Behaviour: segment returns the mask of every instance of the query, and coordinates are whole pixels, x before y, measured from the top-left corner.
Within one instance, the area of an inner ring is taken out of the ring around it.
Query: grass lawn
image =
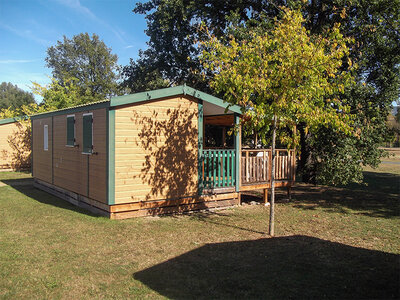
[[[276,238],[270,238],[266,235],[268,215],[268,208],[262,205],[245,205],[232,209],[186,215],[116,221],[92,215],[44,192],[34,189],[27,174],[11,173],[0,173],[0,196],[0,298],[49,298],[53,299],[90,298],[171,298],[176,299],[209,298],[329,298],[333,299],[352,298],[399,298],[400,233],[399,200],[400,165],[382,164],[378,170],[366,170],[367,185],[356,185],[340,188],[314,186],[299,184],[293,191],[293,202],[285,202],[285,191],[279,191],[276,212]],[[245,196],[244,201],[259,200],[254,194]]]

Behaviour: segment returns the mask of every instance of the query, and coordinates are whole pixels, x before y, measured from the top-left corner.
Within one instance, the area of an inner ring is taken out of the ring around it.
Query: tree
[[[269,233],[274,236],[275,166],[275,148],[277,127],[282,127],[300,122],[306,124],[307,128],[316,128],[322,125],[328,125],[345,134],[351,134],[351,116],[346,105],[336,96],[344,92],[345,88],[353,84],[352,63],[348,57],[349,51],[347,44],[351,40],[343,37],[339,30],[340,25],[336,24],[332,30],[322,35],[312,35],[304,26],[304,18],[299,10],[293,11],[287,8],[283,8],[283,15],[280,20],[276,20],[273,29],[269,31],[264,31],[251,28],[247,29],[247,39],[238,41],[232,35],[227,43],[208,33],[209,39],[199,42],[203,49],[201,58],[205,69],[209,69],[215,75],[210,85],[218,92],[223,92],[225,100],[232,104],[238,104],[244,108],[244,113],[254,127],[261,128],[258,133],[264,140],[268,131],[272,126],[272,177]]]
[[[357,42],[351,49],[350,54],[351,59],[357,62],[356,85],[346,91],[344,98],[348,99],[347,103],[355,114],[354,125],[359,133],[359,137],[351,136],[345,136],[331,128],[320,127],[306,133],[301,125],[298,129],[302,132],[301,157],[299,168],[305,180],[311,182],[343,184],[353,181],[362,181],[362,165],[377,166],[384,152],[378,148],[392,138],[386,123],[387,116],[391,108],[393,102],[400,98],[400,1],[377,0],[371,1],[342,1],[314,0],[305,6],[305,14],[308,20],[306,25],[312,32],[317,33],[331,27],[336,22],[341,19],[342,26],[341,30],[345,35],[354,37]],[[344,158],[348,163],[342,164]]]
[[[99,39],[99,35],[93,34],[91,38],[88,33],[82,33],[74,36],[69,40],[65,35],[62,41],[57,41],[57,45],[51,47],[47,49],[46,66],[52,69],[53,78],[58,81],[61,86],[66,86],[70,80],[74,80],[80,91],[79,95],[86,95],[90,94],[94,99],[101,100],[117,93],[117,55],[111,53],[111,49],[107,47],[103,41]]]
[[[28,116],[45,111],[44,107],[34,103],[30,103],[28,104],[24,104],[16,108],[11,107],[0,109],[0,119],[18,117],[15,129],[11,135],[3,138],[6,138],[11,150],[3,150],[0,154],[0,159],[6,159],[10,158],[11,162],[11,167],[16,170],[29,169],[31,162],[31,123]]]
[[[46,86],[42,86],[36,82],[32,82],[33,85],[32,88],[33,93],[40,96],[44,99],[39,105],[46,111],[60,109],[80,105],[86,104],[98,100],[89,90],[82,90],[79,84],[77,79],[73,78],[64,80],[63,84],[59,84],[61,83],[52,77],[50,84]]]
[[[386,118],[392,102],[399,99],[400,83],[400,46],[399,39],[400,0],[355,0],[351,1],[337,0],[322,0],[302,1],[280,0],[269,1],[247,0],[224,1],[214,0],[182,0],[178,1],[160,0],[150,0],[136,5],[134,12],[147,15],[148,27],[146,32],[150,39],[148,49],[140,53],[140,58],[124,68],[124,85],[133,91],[137,91],[178,84],[186,83],[200,89],[216,94],[210,87],[208,83],[211,73],[204,77],[197,75],[203,71],[198,57],[200,53],[195,44],[202,36],[197,30],[200,23],[204,22],[216,37],[223,38],[227,33],[229,21],[228,16],[235,12],[239,22],[245,22],[249,26],[259,26],[260,16],[267,20],[271,20],[279,14],[278,5],[297,9],[300,5],[305,21],[305,26],[313,33],[321,33],[334,27],[334,23],[341,22],[341,31],[344,36],[354,37],[357,42],[349,49],[352,61],[357,62],[356,85],[346,90],[342,97],[348,99],[347,103],[356,114],[360,137],[346,136],[334,129],[325,127],[311,128],[306,132],[303,124],[299,124],[301,147],[299,167],[306,181],[325,183],[345,183],[351,181],[358,181],[362,179],[361,165],[377,166],[383,153],[377,147],[390,138],[386,123]],[[339,161],[346,155],[351,157],[346,165],[335,164],[335,160]],[[338,140],[342,141],[341,145],[334,144]],[[234,36],[239,40],[245,36]],[[365,124],[368,124],[368,129],[364,130]]]
[[[27,92],[21,89],[16,85],[14,85],[11,83],[2,82],[0,85],[0,109],[4,109],[10,107],[13,109],[15,109],[25,104],[33,103],[35,102],[32,93]]]
[[[241,20],[248,20],[252,18],[257,18],[258,12],[274,10],[272,5],[268,1],[246,0],[221,1],[217,0],[202,0],[198,1],[188,0],[173,1],[163,0],[151,0],[144,3],[137,3],[133,12],[146,15],[148,27],[145,33],[149,36],[148,49],[139,53],[139,58],[136,62],[132,60],[130,65],[123,67],[124,86],[129,88],[133,92],[138,92],[153,88],[157,88],[185,83],[193,87],[206,91],[210,91],[207,80],[200,76],[201,64],[199,60],[199,51],[195,41],[202,37],[197,28],[204,21],[217,36],[222,36],[229,22],[225,17],[236,10]],[[147,79],[148,74],[154,75]],[[154,81],[154,76],[159,79]]]

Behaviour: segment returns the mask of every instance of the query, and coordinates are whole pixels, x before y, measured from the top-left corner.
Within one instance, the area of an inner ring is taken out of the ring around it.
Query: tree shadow
[[[319,206],[331,212],[350,213],[349,208],[353,213],[365,215],[373,217],[390,218],[395,218],[400,216],[400,192],[399,190],[400,176],[395,174],[371,172],[365,172],[365,180],[366,184],[353,184],[343,187],[319,186],[314,186],[303,184],[297,184],[294,190],[294,203],[296,207],[304,209],[314,209]]]
[[[0,158],[4,161],[10,161],[9,167],[14,170],[19,171],[26,170],[30,168],[31,164],[31,127],[29,122],[25,121],[15,122],[16,128],[12,134],[7,137],[7,142],[11,150],[2,150],[0,154]]]
[[[353,183],[342,187],[348,188],[354,190],[359,190],[371,192],[380,192],[388,194],[400,194],[400,176],[392,173],[388,173],[370,172],[364,171],[363,173],[364,177],[363,182],[365,183],[361,184]]]
[[[221,220],[225,217],[232,217],[228,214],[222,213],[221,212],[209,211],[205,211],[203,212],[199,212],[191,216],[191,219],[195,219],[194,220],[203,222],[220,226],[225,227],[227,227],[237,229],[243,231],[254,233],[262,234],[266,234],[265,232],[257,231],[250,228],[247,228],[229,224],[222,221],[219,220]],[[210,216],[218,216],[218,221],[216,221],[210,218]]]
[[[332,299],[395,299],[399,297],[399,256],[383,252],[359,248],[306,236],[290,236],[244,241],[208,244],[179,256],[133,274],[133,278],[140,281],[153,290],[168,298],[175,299],[270,299],[319,299],[323,298]]]
[[[14,179],[0,180],[4,183],[11,187],[17,191],[34,200],[41,203],[52,206],[72,211],[94,217],[102,217],[97,214],[91,212],[83,208],[76,206],[69,202],[34,187],[33,184],[33,178],[25,178],[21,179]]]
[[[133,176],[133,178],[139,178],[143,184],[149,186],[150,189],[146,195],[144,200],[165,199],[176,199],[188,196],[197,195],[198,191],[197,179],[198,167],[198,141],[197,118],[197,111],[180,106],[174,108],[170,108],[163,112],[153,110],[149,114],[139,114],[133,108],[131,120],[134,124],[134,128],[140,128],[136,145],[143,150],[144,155],[144,159],[140,173]],[[152,212],[157,215],[157,209]]]

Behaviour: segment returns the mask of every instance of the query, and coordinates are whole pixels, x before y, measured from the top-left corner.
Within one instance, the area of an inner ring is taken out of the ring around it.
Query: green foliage
[[[299,11],[294,11],[284,8],[284,14],[281,20],[276,20],[274,28],[270,31],[255,30],[251,27],[247,29],[247,39],[239,41],[232,36],[227,44],[208,32],[209,39],[200,43],[203,49],[202,58],[204,67],[214,73],[214,77],[210,84],[217,93],[223,93],[225,100],[232,104],[238,104],[245,108],[245,118],[250,126],[256,129],[264,143],[274,116],[279,120],[278,127],[284,127],[301,122],[307,124],[307,128],[317,128],[322,124],[326,126],[331,126],[344,134],[348,134],[352,131],[348,107],[336,96],[353,84],[353,78],[350,71],[352,63],[347,57],[349,50],[346,43],[350,41],[341,35],[338,24],[325,36],[319,35],[311,35],[303,26],[304,19]],[[347,68],[342,67],[344,59],[347,64]]]
[[[46,86],[42,86],[36,82],[32,82],[33,86],[32,89],[34,93],[44,98],[40,106],[45,110],[52,110],[65,108],[85,104],[99,100],[98,98],[92,95],[88,89],[84,91],[78,83],[79,81],[77,78],[67,79],[66,78],[62,85],[59,81],[53,78],[50,84]]]
[[[371,1],[325,1],[314,1],[304,7],[305,14],[308,20],[307,25],[313,32],[319,32],[330,27],[338,20],[342,20],[343,26],[341,30],[345,35],[354,37],[356,41],[350,52],[351,59],[357,62],[358,67],[356,75],[357,85],[347,90],[343,97],[347,99],[347,103],[355,116],[354,126],[359,136],[350,136],[344,137],[333,129],[326,135],[326,128],[321,128],[303,135],[299,168],[303,175],[303,179],[307,181],[327,183],[340,181],[344,183],[361,180],[362,176],[359,165],[368,165],[376,167],[384,153],[377,148],[391,139],[391,133],[387,126],[387,117],[393,101],[399,100],[400,86],[400,1],[377,0]],[[346,152],[345,164],[335,164],[337,157]],[[328,170],[325,166],[331,166]]]
[[[98,35],[94,34],[90,37],[88,33],[82,33],[74,36],[70,39],[64,36],[63,41],[58,41],[56,45],[48,48],[46,60],[47,66],[52,69],[53,76],[57,81],[60,86],[65,87],[69,85],[72,80],[78,89],[79,95],[86,97],[90,95],[93,99],[102,100],[117,93],[117,55],[111,53],[111,49],[107,47],[103,41],[99,39]]]
[[[10,107],[14,109],[19,107],[24,104],[34,103],[35,102],[32,93],[27,92],[10,83],[2,82],[0,85],[0,109],[5,109],[9,107]]]
[[[28,169],[31,164],[31,123],[29,118],[22,118],[16,123],[16,127],[12,135],[4,137],[9,145],[10,150],[3,150],[0,154],[0,158],[12,162],[10,167],[16,170]],[[0,109],[0,119],[3,119],[17,117],[29,116],[36,113],[44,112],[45,110],[44,106],[40,106],[35,103],[28,104],[24,104],[16,108],[9,107],[4,109]]]
[[[168,87],[171,85],[168,80],[164,79],[159,70],[156,69],[151,65],[139,60],[138,62],[131,59],[130,61],[130,65],[123,68],[123,75],[125,79],[122,83],[122,88],[127,90],[128,93],[132,93],[145,91]]]
[[[316,181],[316,171],[322,170],[325,165],[335,165],[320,158],[330,159],[328,154],[332,151],[344,152],[338,147],[351,148],[355,156],[361,157],[363,165],[378,161],[382,153],[377,148],[390,138],[386,125],[386,118],[392,102],[399,99],[400,85],[400,46],[399,39],[400,0],[353,0],[275,1],[237,0],[233,1],[203,0],[196,1],[188,0],[171,1],[165,0],[150,0],[136,5],[135,13],[145,14],[148,21],[149,48],[140,54],[140,58],[124,68],[126,78],[125,83],[138,91],[155,87],[153,77],[145,78],[153,71],[170,85],[186,82],[193,86],[210,92],[208,80],[212,74],[208,74],[204,77],[196,76],[203,70],[198,58],[200,51],[194,44],[203,36],[196,30],[202,22],[210,28],[212,34],[221,39],[233,33],[238,41],[246,37],[245,33],[237,30],[231,33],[227,27],[232,20],[229,16],[233,14],[236,23],[240,25],[259,27],[259,30],[268,30],[268,23],[279,14],[278,5],[294,8],[300,7],[306,20],[305,25],[312,33],[322,33],[326,30],[333,28],[335,23],[340,22],[342,35],[355,38],[356,42],[349,50],[351,60],[357,63],[356,78],[357,85],[346,90],[342,98],[347,99],[347,104],[356,116],[355,122],[359,136],[347,136],[344,143],[336,145],[335,141],[344,139],[332,128],[328,135],[318,133],[319,129],[307,132],[298,124],[302,136],[300,168],[306,181]],[[362,173],[353,174],[345,169],[356,170],[361,161],[354,159],[347,161],[343,168],[329,169],[325,173],[333,172],[334,178],[342,178],[346,182],[360,177]],[[362,124],[370,124],[367,130],[363,130]],[[319,144],[317,148],[310,146]],[[325,126],[321,130],[327,130]]]
[[[25,116],[29,116],[38,113],[44,112],[48,110],[45,106],[36,104],[37,103],[31,103],[29,104],[21,105],[20,107],[13,109],[15,108],[9,107],[4,109],[0,109],[0,119],[12,118],[14,117]]]
[[[206,92],[210,90],[207,80],[200,76],[201,66],[199,59],[200,52],[195,42],[203,36],[198,30],[200,23],[205,22],[217,37],[223,36],[229,21],[225,18],[232,12],[238,11],[239,19],[245,21],[258,16],[259,12],[266,10],[275,11],[274,6],[267,1],[245,0],[222,1],[218,0],[202,0],[198,1],[186,0],[171,1],[167,0],[150,0],[143,3],[137,3],[133,12],[146,15],[148,26],[146,33],[149,37],[148,49],[139,53],[139,58],[136,62],[132,60],[130,65],[124,67],[123,72],[124,79],[123,86],[127,87],[133,92],[138,92],[146,90],[185,83]]]

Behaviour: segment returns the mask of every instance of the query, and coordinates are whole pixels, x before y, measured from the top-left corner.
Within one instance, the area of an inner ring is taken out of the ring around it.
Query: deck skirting
[[[109,207],[108,205],[76,193],[65,189],[35,178],[34,181],[34,187],[42,190],[57,197],[69,202],[74,205],[85,209],[95,214],[109,217]]]
[[[229,192],[221,194],[207,194],[199,196],[184,197],[177,199],[169,199],[146,201],[142,201],[123,204],[108,205],[59,187],[35,178],[34,185],[35,187],[69,202],[74,205],[90,211],[95,214],[105,216],[111,219],[123,219],[135,217],[154,216],[166,214],[177,214],[192,211],[212,210],[231,207],[238,205],[240,200],[239,193],[233,192]]]

